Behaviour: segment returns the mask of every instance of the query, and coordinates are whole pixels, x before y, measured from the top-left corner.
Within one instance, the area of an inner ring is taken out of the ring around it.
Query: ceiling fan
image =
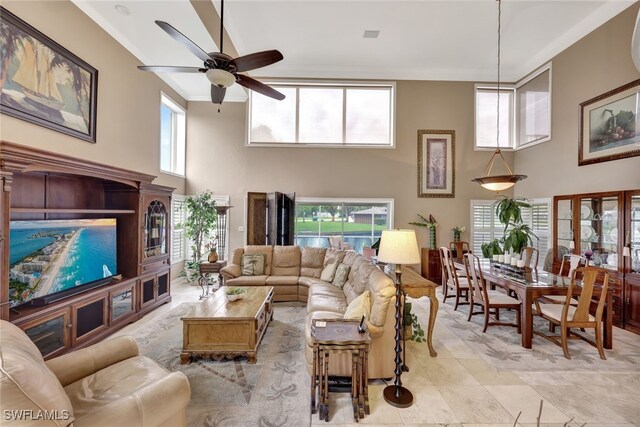
[[[204,73],[211,83],[211,99],[214,104],[222,104],[226,93],[226,88],[236,83],[249,89],[278,100],[283,100],[286,96],[267,85],[241,73],[270,65],[283,59],[283,55],[277,50],[263,51],[235,58],[223,53],[224,11],[224,0],[221,1],[220,52],[207,53],[182,33],[166,22],[157,20],[154,22],[173,38],[188,49],[203,62],[203,67],[173,66],[138,66],[139,70],[166,73],[178,72],[183,73]]]

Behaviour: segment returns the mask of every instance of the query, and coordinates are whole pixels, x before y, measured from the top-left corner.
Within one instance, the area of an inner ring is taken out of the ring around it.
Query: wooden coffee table
[[[258,346],[273,316],[273,287],[268,286],[244,287],[246,291],[243,298],[233,302],[228,300],[225,291],[228,287],[222,287],[182,318],[183,324],[183,349],[180,356],[182,364],[186,364],[194,357],[233,358],[242,355],[246,355],[250,363],[255,363]]]

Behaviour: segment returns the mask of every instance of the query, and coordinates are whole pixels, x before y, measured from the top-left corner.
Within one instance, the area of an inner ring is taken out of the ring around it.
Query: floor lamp
[[[403,309],[404,303],[401,279],[401,264],[417,264],[421,262],[416,237],[414,230],[383,230],[378,255],[378,261],[390,264],[395,264],[396,282],[395,323],[395,379],[394,384],[386,387],[383,392],[385,401],[395,407],[404,408],[411,406],[413,402],[413,395],[409,390],[402,386],[401,378],[403,362],[402,336],[403,320]]]

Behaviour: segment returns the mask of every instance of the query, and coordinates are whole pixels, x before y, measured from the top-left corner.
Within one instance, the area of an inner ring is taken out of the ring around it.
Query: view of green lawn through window
[[[332,247],[344,249],[352,249],[362,254],[363,248],[371,247],[380,237],[383,230],[390,228],[390,218],[389,211],[391,203],[365,203],[359,202],[355,203],[341,202],[322,203],[318,202],[297,202],[296,207],[296,220],[295,224],[296,244],[303,247],[307,246],[320,247]]]

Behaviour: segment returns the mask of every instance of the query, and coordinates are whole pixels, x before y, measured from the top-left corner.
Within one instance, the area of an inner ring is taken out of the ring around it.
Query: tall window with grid
[[[173,264],[185,260],[187,247],[186,234],[184,225],[186,217],[186,211],[185,196],[174,194],[172,198],[171,236],[171,260]]]

